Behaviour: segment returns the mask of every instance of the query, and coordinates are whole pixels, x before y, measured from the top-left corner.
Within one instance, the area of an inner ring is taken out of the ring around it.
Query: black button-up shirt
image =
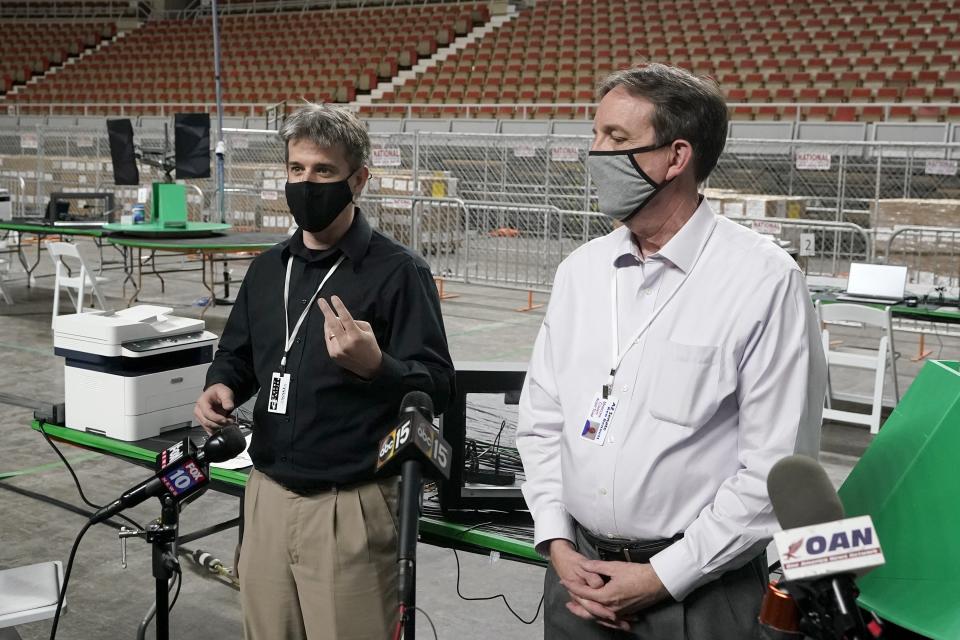
[[[281,484],[298,491],[372,479],[379,440],[398,423],[398,411],[404,394],[417,389],[431,395],[437,415],[447,406],[454,385],[454,369],[448,349],[437,292],[429,267],[420,256],[371,228],[357,208],[352,226],[336,246],[323,252],[305,248],[301,231],[256,258],[249,268],[207,374],[206,386],[221,382],[233,390],[238,407],[261,388],[254,410],[254,425],[250,454],[256,468]],[[323,315],[313,302],[287,357],[286,370],[291,376],[286,415],[270,413],[266,408],[272,374],[279,371],[285,341],[283,299],[287,259],[293,256],[287,323],[291,331],[320,282],[341,254],[346,257],[321,290],[318,297],[339,296],[354,319],[370,322],[383,355],[382,369],[373,380],[363,380],[331,360],[326,347]]]

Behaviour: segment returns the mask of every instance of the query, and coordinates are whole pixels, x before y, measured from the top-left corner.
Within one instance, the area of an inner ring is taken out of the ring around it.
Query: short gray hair
[[[598,92],[601,99],[616,87],[623,86],[630,94],[650,101],[655,107],[650,121],[655,132],[657,145],[664,145],[678,139],[687,140],[693,148],[695,176],[698,183],[704,181],[715,167],[725,145],[727,134],[728,110],[722,93],[714,81],[696,76],[682,69],[657,63],[649,63],[645,65],[612,73],[600,83]]]
[[[286,158],[288,158],[290,140],[308,140],[320,147],[327,148],[338,147],[342,149],[351,169],[355,170],[366,164],[370,156],[370,141],[366,128],[356,115],[346,109],[327,104],[316,104],[308,102],[285,120],[279,131],[279,136],[283,140]]]

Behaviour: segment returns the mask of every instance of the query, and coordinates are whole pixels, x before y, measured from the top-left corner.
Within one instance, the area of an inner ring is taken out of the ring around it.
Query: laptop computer
[[[54,226],[73,227],[100,227],[113,221],[114,197],[111,193],[56,192],[50,195],[46,211],[46,224]]]
[[[110,217],[104,215],[102,211],[97,208],[86,206],[74,206],[70,200],[50,198],[46,213],[46,224],[54,226],[73,227],[99,227],[111,221]]]
[[[840,301],[881,304],[888,305],[897,304],[903,302],[907,275],[907,266],[871,264],[855,262],[851,264],[846,290],[839,294],[836,299]]]

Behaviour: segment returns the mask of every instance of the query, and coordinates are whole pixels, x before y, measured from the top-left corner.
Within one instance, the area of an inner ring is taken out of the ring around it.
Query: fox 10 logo
[[[163,475],[162,480],[168,491],[173,497],[179,497],[189,493],[199,486],[205,483],[207,479],[205,475],[195,460],[189,459],[183,465],[171,470]]]

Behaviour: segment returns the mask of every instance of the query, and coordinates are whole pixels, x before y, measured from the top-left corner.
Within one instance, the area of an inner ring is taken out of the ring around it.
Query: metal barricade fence
[[[358,201],[362,209],[376,228],[423,255],[437,277],[510,288],[544,291],[550,290],[558,264],[586,240],[610,232],[613,223],[601,214],[577,211],[564,211],[552,206],[520,203],[501,203],[420,196],[401,197],[366,195]]]
[[[805,275],[836,277],[846,276],[851,261],[869,261],[873,259],[873,247],[870,236],[864,228],[852,223],[769,217],[727,216],[732,220],[758,232],[789,243],[788,249],[792,249]]]
[[[467,243],[465,230],[469,213],[464,201],[454,198],[438,198],[427,196],[416,196],[400,197],[376,195],[364,195],[359,200],[359,206],[374,227],[420,254],[427,260],[432,272],[439,277],[466,280],[466,257]]]
[[[110,192],[114,194],[117,213],[129,210],[138,200],[138,189],[134,186],[119,186],[114,185],[109,143],[105,125],[102,130],[85,128],[62,129],[38,125],[34,127],[0,131],[0,185],[12,184],[17,190],[11,189],[17,215],[43,215],[50,193],[63,191],[76,192]],[[217,189],[213,178],[184,181],[187,186],[188,219],[198,221],[207,219],[211,198]],[[140,128],[135,133],[136,144],[141,147],[163,147],[163,133]],[[139,162],[141,185],[165,179],[161,170]],[[150,201],[151,190],[147,189],[147,205]]]
[[[960,155],[960,143],[844,142],[809,140],[769,140],[730,138],[708,182],[710,188],[729,189],[748,194],[800,197],[806,199],[806,218],[851,222],[867,229],[884,226],[876,207],[878,201],[892,199],[950,199],[960,194],[960,175],[956,162]]]
[[[466,227],[466,242],[467,280],[514,288],[545,290],[552,284],[554,271],[563,257],[555,231],[560,211],[554,206],[520,203],[496,203],[480,201],[467,201],[468,217]]]
[[[943,227],[905,226],[897,228],[890,233],[883,244],[883,237],[878,237],[878,246],[884,246],[884,259],[887,264],[908,266],[908,289],[917,295],[943,294],[955,299],[960,289],[960,229]]]
[[[518,287],[549,287],[556,263],[580,243],[610,230],[605,218],[594,214],[597,199],[584,166],[591,139],[587,136],[416,132],[372,134],[371,176],[365,198],[412,199],[411,224],[422,222],[430,235],[421,247],[441,273]],[[923,223],[947,231],[889,234],[904,226],[919,227],[897,209],[884,210],[890,198],[956,198],[960,192],[960,144],[868,143],[782,140],[752,140],[731,138],[707,186],[763,196],[797,196],[807,205],[797,218],[754,220],[749,223],[776,225],[798,245],[803,234],[813,235],[813,255],[803,255],[809,274],[842,275],[850,261],[874,258],[874,234],[881,242],[895,238],[898,244],[887,250],[909,259],[922,278],[959,286],[955,255],[925,245],[944,242],[953,220],[946,214],[925,218]],[[42,213],[53,191],[111,191],[124,210],[138,200],[136,187],[114,187],[106,129],[34,126],[0,131],[0,185],[10,189],[16,214]],[[284,148],[275,130],[226,129],[222,132],[226,150],[225,201],[228,221],[243,229],[286,231],[291,221],[283,193],[286,176]],[[190,220],[214,219],[216,184],[212,178],[187,181]],[[134,132],[140,147],[162,146],[163,132],[143,126]],[[164,179],[160,170],[141,164],[141,184]],[[457,243],[450,234],[452,219],[462,217],[463,228]],[[500,227],[516,229],[517,237],[488,235]],[[907,238],[915,238],[913,254],[902,248]],[[498,220],[510,223],[490,229],[486,226]],[[411,231],[410,237],[420,243],[424,236]]]
[[[419,132],[414,135],[413,143],[418,150],[416,168],[422,177],[423,173],[443,176],[456,183],[456,195],[468,200],[552,205],[561,209],[587,209],[591,199],[585,161],[591,138],[582,136],[562,135],[488,134]]]
[[[284,186],[287,174],[284,147],[276,131],[224,128],[223,137],[225,153],[224,198],[227,221],[246,230],[278,232],[285,232],[292,222],[284,195]]]

